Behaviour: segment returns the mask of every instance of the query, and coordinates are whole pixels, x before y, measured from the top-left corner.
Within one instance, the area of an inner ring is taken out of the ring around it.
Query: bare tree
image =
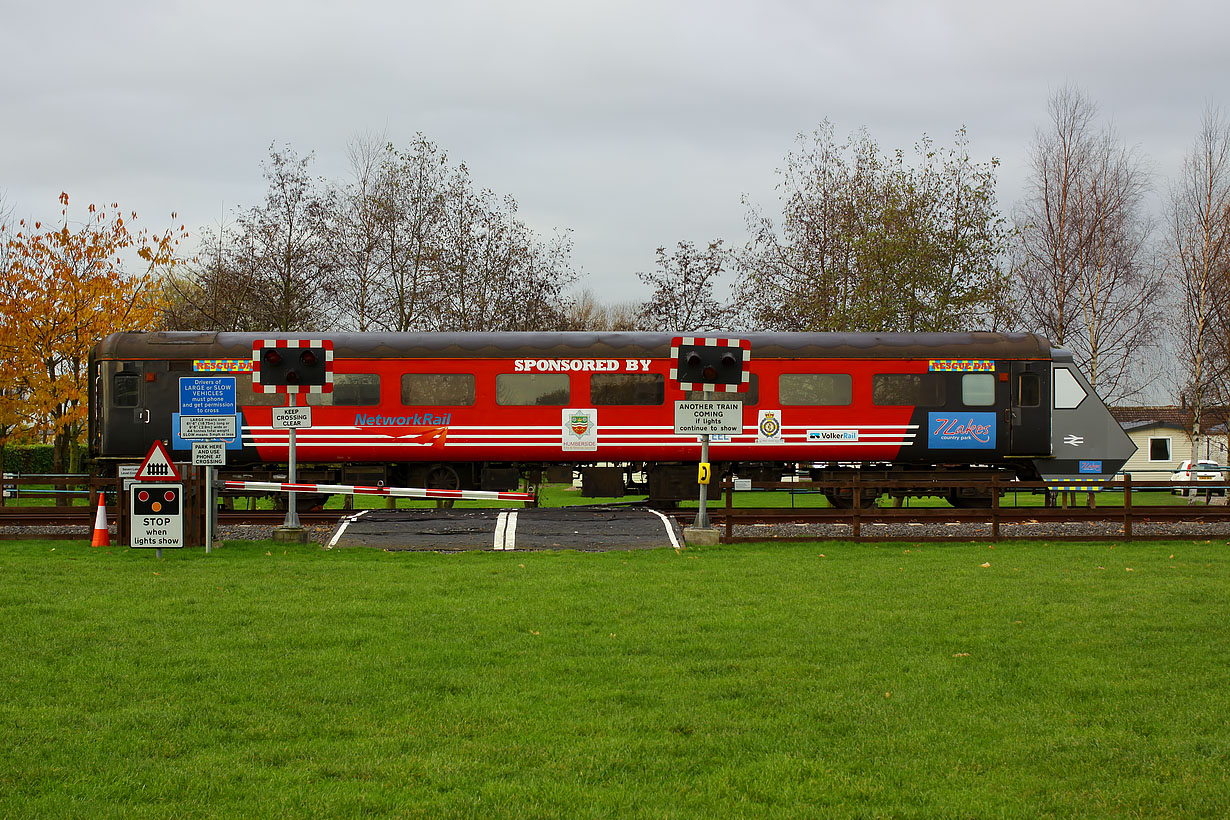
[[[1150,226],[1142,207],[1149,183],[1140,152],[1124,146],[1112,128],[1097,129],[1095,105],[1080,91],[1066,86],[1050,99],[1051,128],[1037,132],[1031,151],[1032,192],[1017,210],[1019,249],[1015,271],[1024,321],[1058,345],[1068,347],[1105,400],[1116,402],[1142,386],[1139,372],[1143,351],[1156,344],[1161,325],[1165,282],[1149,245]]]
[[[387,330],[402,331],[425,329],[432,326],[441,306],[445,277],[442,255],[452,178],[457,173],[449,170],[447,153],[419,133],[406,151],[389,146],[385,147],[371,196],[378,223],[377,262],[380,272],[382,298],[377,310],[379,324]]]
[[[256,281],[254,312],[265,328],[283,332],[328,329],[336,320],[336,266],[330,256],[328,239],[328,209],[324,195],[307,173],[313,155],[300,158],[288,147],[280,151],[271,146],[269,159],[264,165],[268,187],[263,205],[251,208],[238,217],[233,246],[235,267],[253,276]]]
[[[448,191],[440,251],[442,276],[441,301],[433,319],[433,329],[455,331],[499,330],[526,331],[558,326],[564,304],[563,294],[575,278],[569,263],[571,244],[566,232],[549,241],[541,240],[517,215],[517,203],[511,196],[497,197],[490,189],[475,190],[470,183],[468,170],[463,163],[452,177]]]
[[[602,303],[589,287],[582,290],[566,298],[558,329],[568,331],[633,331],[646,329],[640,323],[642,304],[635,301],[627,301],[610,304]]]
[[[233,239],[223,225],[216,231],[205,229],[202,236],[201,253],[181,269],[173,269],[162,279],[167,298],[162,321],[164,328],[177,330],[261,331],[265,322],[258,311],[260,283],[252,272],[239,266],[234,259]]]
[[[300,158],[289,148],[274,150],[264,165],[268,188],[264,203],[240,213],[233,228],[208,233],[203,260],[186,274],[167,281],[175,296],[167,316],[168,326],[291,331],[339,327],[358,330],[534,330],[559,326],[564,305],[563,291],[575,278],[570,266],[571,240],[566,231],[544,240],[519,217],[515,199],[474,188],[465,164],[450,167],[446,154],[420,133],[405,151],[369,136],[356,139],[349,147],[352,178],[343,184],[318,182],[307,175],[311,156]]]
[[[1084,253],[1085,232],[1081,227],[1082,188],[1094,150],[1095,105],[1074,89],[1064,88],[1049,101],[1051,131],[1037,131],[1030,155],[1031,195],[1018,206],[1016,216],[1021,253],[1018,268],[1026,321],[1059,346],[1066,345],[1079,328],[1079,290],[1080,260]]]
[[[1225,302],[1230,295],[1230,123],[1213,107],[1204,112],[1199,133],[1184,163],[1183,174],[1170,190],[1167,248],[1170,263],[1178,274],[1182,309],[1179,345],[1183,353],[1193,412],[1193,444],[1199,452],[1204,429],[1203,410],[1208,399],[1227,400],[1226,377],[1230,361],[1225,354],[1230,350],[1230,309]]]
[[[651,272],[637,272],[637,276],[654,290],[640,310],[640,323],[646,330],[687,332],[729,330],[735,313],[729,305],[719,302],[714,293],[719,278],[728,266],[730,255],[718,239],[710,242],[705,250],[698,250],[691,241],[680,241],[675,251],[668,255],[665,246],[657,249],[657,269]]]
[[[381,309],[387,282],[378,254],[385,233],[378,191],[382,181],[381,172],[388,143],[377,135],[360,135],[346,147],[352,178],[348,184],[330,186],[327,196],[329,230],[327,234],[330,256],[338,270],[337,305],[340,325],[362,332],[378,328],[382,315]]]

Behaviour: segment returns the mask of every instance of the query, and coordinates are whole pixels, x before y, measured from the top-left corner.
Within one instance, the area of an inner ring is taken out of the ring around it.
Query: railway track
[[[52,507],[0,507],[0,528],[22,526],[36,527],[79,526],[92,527],[96,513],[93,507],[56,508]],[[219,524],[265,524],[276,527],[285,519],[285,511],[219,511]],[[303,524],[329,524],[354,511],[329,510],[325,511],[299,512],[299,518]],[[113,510],[108,519],[114,523],[115,517]]]
[[[723,531],[723,540],[740,541],[775,539],[822,540],[832,537],[847,540],[953,540],[965,538],[1056,537],[1069,538],[1194,537],[1200,535],[1230,535],[1230,507],[1198,504],[1170,506],[1120,506],[1053,508],[1029,507],[1001,507],[997,509],[964,509],[945,507],[874,507],[857,511],[831,508],[730,508],[715,506],[708,511],[711,524]],[[0,539],[39,537],[79,538],[93,526],[95,509],[83,506],[67,507],[0,507]],[[219,512],[218,527],[246,525],[276,527],[284,522],[284,511],[242,510]],[[354,510],[320,510],[298,513],[303,526],[331,525]],[[678,509],[666,513],[684,527],[691,525],[696,517],[696,509]]]

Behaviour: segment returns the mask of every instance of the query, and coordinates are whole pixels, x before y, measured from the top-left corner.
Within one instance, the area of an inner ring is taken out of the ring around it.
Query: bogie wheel
[[[428,470],[425,482],[427,489],[436,489],[455,490],[460,489],[460,478],[455,468],[449,465],[436,465]],[[437,507],[445,507],[450,508],[454,506],[454,499],[436,499]]]
[[[847,495],[825,492],[824,496],[833,508],[838,509],[852,509],[854,506],[852,495]],[[860,494],[860,509],[868,509],[876,505],[877,497],[870,492],[864,492]]]
[[[992,505],[991,495],[962,496],[954,492],[949,494],[948,499],[949,503],[953,508],[964,509],[990,509]]]

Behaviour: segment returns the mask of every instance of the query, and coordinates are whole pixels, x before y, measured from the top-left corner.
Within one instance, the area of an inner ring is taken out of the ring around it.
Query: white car
[[[1218,486],[1211,488],[1217,495],[1224,493],[1225,474],[1222,467],[1212,461],[1184,461],[1172,474],[1170,481],[1188,483],[1207,483]],[[1198,489],[1185,487],[1172,490],[1172,494],[1189,495],[1202,491]]]

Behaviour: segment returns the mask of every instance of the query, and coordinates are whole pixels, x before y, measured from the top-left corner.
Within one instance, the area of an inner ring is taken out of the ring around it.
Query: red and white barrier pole
[[[223,489],[236,490],[278,492],[302,492],[351,495],[359,494],[432,499],[493,500],[530,502],[535,499],[534,494],[521,492],[382,487],[243,481],[224,481]]]

